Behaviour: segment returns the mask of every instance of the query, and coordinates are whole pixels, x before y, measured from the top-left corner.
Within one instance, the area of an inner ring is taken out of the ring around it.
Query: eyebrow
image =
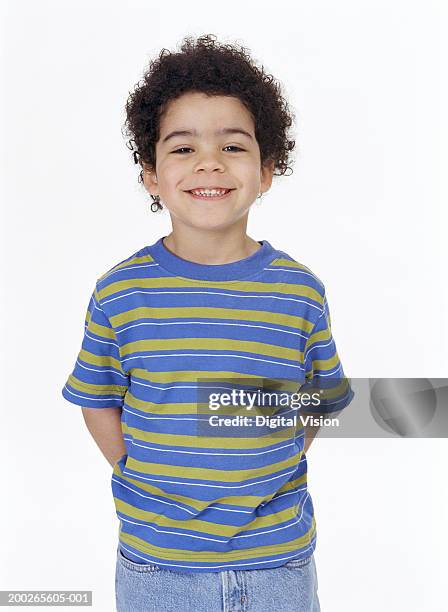
[[[252,140],[254,139],[251,134],[245,130],[241,128],[233,127],[235,128],[222,128],[215,131],[215,135],[221,135],[240,134],[245,136]],[[198,134],[197,130],[176,130],[169,133],[162,141],[163,144],[170,139],[179,136],[197,136]]]

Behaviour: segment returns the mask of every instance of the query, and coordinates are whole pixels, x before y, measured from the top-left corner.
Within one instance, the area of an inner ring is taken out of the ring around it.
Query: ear
[[[155,169],[144,162],[142,162],[143,178],[144,185],[148,192],[153,195],[159,195],[159,188],[156,174]]]
[[[267,160],[261,168],[260,176],[261,188],[261,192],[267,192],[271,186],[273,178],[273,174],[275,169],[275,162],[271,160]]]

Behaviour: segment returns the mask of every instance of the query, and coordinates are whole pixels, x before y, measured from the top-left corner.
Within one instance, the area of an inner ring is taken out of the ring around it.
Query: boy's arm
[[[83,415],[87,428],[98,446],[108,462],[112,466],[127,452],[122,434],[121,423],[121,408],[103,408],[99,409],[91,408],[82,408]]]
[[[319,424],[315,426],[313,425],[304,425],[303,430],[304,428],[304,434],[305,438],[304,443],[304,453],[306,454],[317,433],[320,428]]]

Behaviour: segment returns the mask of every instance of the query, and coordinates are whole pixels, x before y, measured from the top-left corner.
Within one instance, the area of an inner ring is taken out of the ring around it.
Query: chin
[[[211,221],[213,220],[204,220],[200,221],[194,220],[194,222],[190,219],[187,224],[196,229],[206,231],[217,231],[226,229],[230,227],[236,223],[236,220],[226,219]]]

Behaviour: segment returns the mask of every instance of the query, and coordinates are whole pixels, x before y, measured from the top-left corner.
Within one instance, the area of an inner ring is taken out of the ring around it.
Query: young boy
[[[316,526],[312,501],[307,489],[306,453],[317,429],[290,420],[297,411],[288,406],[286,428],[255,424],[255,405],[248,407],[241,392],[272,388],[278,395],[329,378],[337,381],[314,413],[340,412],[354,397],[342,369],[331,331],[330,317],[324,286],[312,271],[265,240],[257,241],[246,235],[249,210],[256,198],[270,188],[275,170],[285,173],[294,144],[286,134],[293,120],[277,83],[254,64],[244,48],[218,44],[210,34],[194,41],[187,37],[178,53],[161,52],[127,101],[127,126],[135,161],[142,165],[140,176],[157,209],[167,207],[173,231],[139,250],[98,278],[88,306],[84,339],[75,367],[61,393],[69,401],[82,407],[87,427],[113,468],[112,491],[120,525],[116,572],[116,598],[118,611],[188,610],[319,611],[315,562]],[[239,392],[239,401],[229,406],[227,392]],[[212,391],[217,393],[219,410],[208,403]],[[257,415],[267,414],[261,401]],[[229,424],[229,413],[238,417]]]

